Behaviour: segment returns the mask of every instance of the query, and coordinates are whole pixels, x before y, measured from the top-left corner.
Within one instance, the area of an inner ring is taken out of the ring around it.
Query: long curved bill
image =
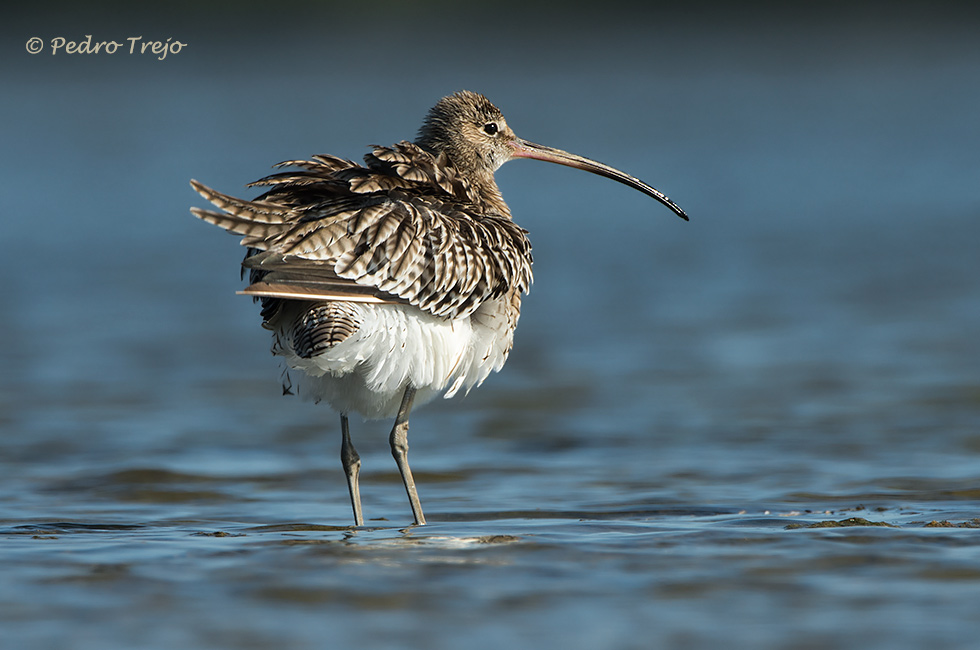
[[[558,149],[530,142],[519,138],[510,143],[513,150],[513,157],[539,160],[563,165],[594,173],[620,182],[654,198],[663,204],[685,221],[690,220],[685,212],[675,203],[663,193],[649,185],[626,173],[599,162]]]

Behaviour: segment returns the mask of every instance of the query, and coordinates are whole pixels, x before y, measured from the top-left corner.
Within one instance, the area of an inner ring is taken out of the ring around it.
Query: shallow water
[[[901,6],[886,18],[860,9],[841,17],[669,12],[628,19],[578,7],[582,23],[529,6],[499,29],[474,36],[462,28],[473,16],[445,17],[442,40],[415,41],[413,17],[395,15],[386,23],[342,11],[268,16],[247,8],[234,15],[88,17],[13,16],[3,34],[17,58],[2,108],[8,194],[2,238],[9,283],[0,322],[0,563],[0,647],[23,648],[316,648],[341,644],[375,647],[964,648],[977,636],[980,586],[980,197],[977,193],[979,22],[972,14],[920,16]],[[466,398],[431,404],[412,416],[411,457],[429,526],[415,527],[387,446],[387,422],[351,422],[363,464],[364,529],[351,529],[335,413],[279,394],[280,372],[251,302],[235,294],[241,252],[233,238],[190,217],[191,176],[232,194],[280,160],[325,152],[356,158],[368,143],[410,138],[433,100],[462,86],[487,93],[521,136],[603,160],[652,182],[692,214],[690,224],[613,182],[542,164],[513,163],[497,174],[506,199],[535,244],[535,278],[508,367]],[[189,41],[187,50],[166,60],[21,54],[27,37],[70,35],[79,23],[106,39],[142,32]]]

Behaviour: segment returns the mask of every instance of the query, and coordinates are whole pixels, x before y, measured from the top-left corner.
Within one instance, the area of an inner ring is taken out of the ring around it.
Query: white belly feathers
[[[418,390],[415,405],[425,403],[444,391],[447,399],[462,389],[467,392],[482,383],[491,372],[502,368],[511,348],[518,315],[519,299],[509,296],[500,299],[487,301],[468,318],[446,319],[434,316],[410,305],[392,304],[345,303],[345,307],[353,311],[361,325],[349,337],[310,358],[301,358],[295,353],[289,331],[292,323],[284,322],[277,328],[273,353],[284,357],[290,367],[305,372],[298,385],[301,396],[318,401],[325,400],[342,413],[357,412],[368,418],[390,418],[397,412],[406,386],[410,384]]]

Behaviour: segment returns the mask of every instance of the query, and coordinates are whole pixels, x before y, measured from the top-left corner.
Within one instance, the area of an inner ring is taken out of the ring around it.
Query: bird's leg
[[[407,438],[409,426],[409,417],[416,391],[410,384],[406,389],[390,436],[390,444],[392,453],[402,477],[408,496],[413,513],[416,525],[422,525],[426,524],[412,473],[407,460],[408,445]]]
[[[342,441],[341,458],[347,479],[356,526],[362,526],[363,522],[358,479],[361,462],[358,454],[352,443],[349,431],[348,417],[341,413]]]

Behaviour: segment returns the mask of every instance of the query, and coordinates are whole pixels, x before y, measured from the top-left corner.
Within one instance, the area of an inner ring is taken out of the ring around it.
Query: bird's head
[[[435,155],[445,154],[449,161],[462,172],[476,179],[492,179],[493,173],[505,162],[518,158],[541,160],[584,170],[621,182],[658,200],[684,219],[689,219],[682,209],[661,192],[632,176],[602,163],[557,149],[520,139],[507,124],[502,112],[483,95],[469,91],[461,91],[441,99],[428,113],[418,134],[416,144]]]
[[[504,163],[513,158],[513,146],[519,139],[509,126],[500,110],[481,94],[468,91],[461,91],[443,98],[428,112],[418,135],[417,144],[434,154],[444,153],[455,166],[463,171],[473,173],[493,173]]]

